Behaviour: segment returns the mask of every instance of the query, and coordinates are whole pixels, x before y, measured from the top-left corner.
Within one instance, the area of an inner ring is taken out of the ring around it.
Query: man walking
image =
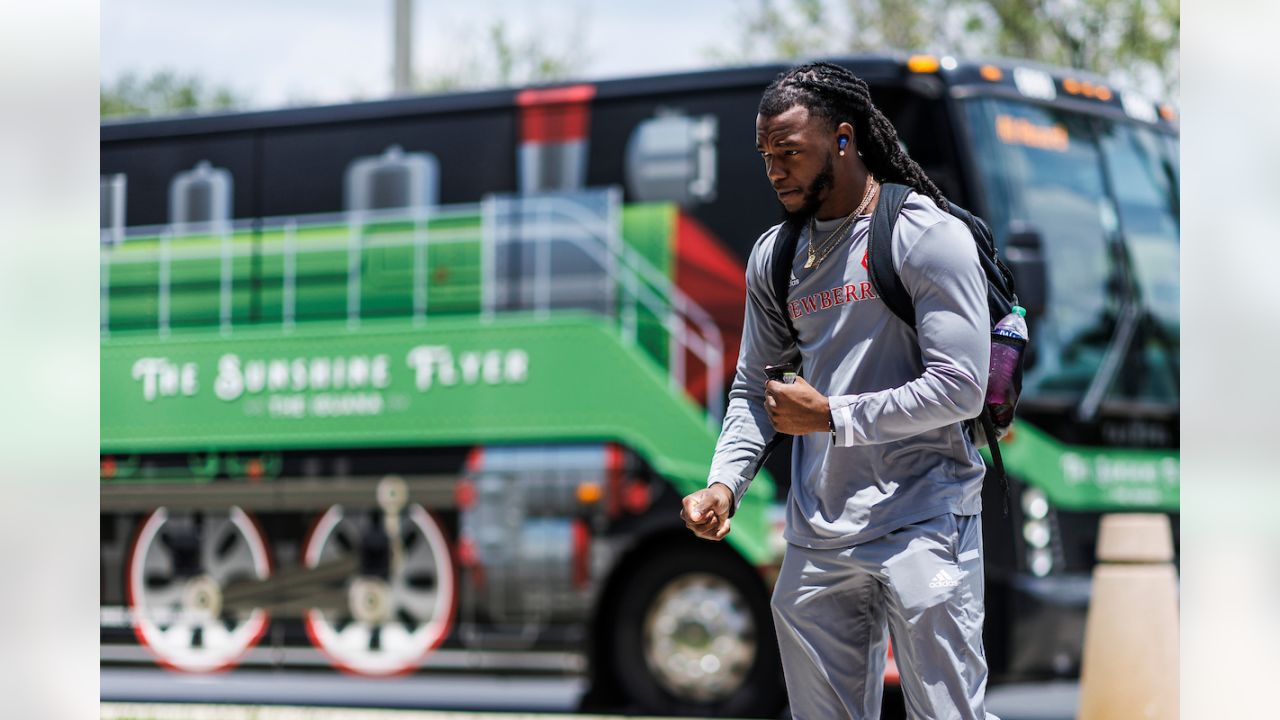
[[[984,463],[961,424],[981,411],[989,359],[989,327],[985,279],[969,229],[948,213],[941,192],[899,146],[895,129],[872,103],[866,84],[842,67],[816,62],[784,72],[764,92],[756,122],[758,147],[770,182],[791,221],[803,223],[792,264],[788,298],[775,299],[770,264],[781,224],[759,238],[748,261],[743,339],[730,401],[706,488],[684,498],[682,518],[698,537],[722,540],[767,443],[778,433],[793,434],[792,483],[786,510],[787,550],[771,601],[794,720],[878,719],[888,637],[892,637],[910,718],[983,718],[987,670],[981,636],[984,613],[980,510]],[[891,237],[894,267],[915,304],[917,331],[898,319],[877,296],[868,276],[866,256],[869,228],[881,181],[912,187]],[[800,364],[804,377],[791,384],[765,380],[764,367],[785,362]]]

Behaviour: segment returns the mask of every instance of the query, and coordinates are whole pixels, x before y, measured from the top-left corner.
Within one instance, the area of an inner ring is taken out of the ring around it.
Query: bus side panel
[[[343,176],[348,165],[356,158],[382,154],[391,145],[399,145],[406,153],[425,152],[435,155],[440,167],[440,203],[447,204],[478,202],[486,193],[514,191],[516,184],[516,127],[512,110],[423,116],[272,131],[265,135],[263,151],[263,215],[270,216],[343,211]]]

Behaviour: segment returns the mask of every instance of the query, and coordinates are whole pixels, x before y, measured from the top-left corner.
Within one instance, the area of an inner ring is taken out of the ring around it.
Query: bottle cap
[[[1012,311],[1016,313],[1021,317],[1026,317],[1026,309],[1019,305],[1012,305]]]

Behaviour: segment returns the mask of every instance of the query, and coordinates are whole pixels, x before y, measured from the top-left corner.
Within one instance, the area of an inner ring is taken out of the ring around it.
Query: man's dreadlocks
[[[866,83],[844,68],[830,63],[816,62],[795,67],[780,74],[765,90],[757,112],[764,117],[774,117],[797,105],[801,105],[830,121],[832,127],[846,121],[851,123],[854,129],[856,144],[866,167],[878,180],[906,185],[931,198],[942,208],[947,208],[945,196],[915,161],[901,149],[895,128],[873,103]]]

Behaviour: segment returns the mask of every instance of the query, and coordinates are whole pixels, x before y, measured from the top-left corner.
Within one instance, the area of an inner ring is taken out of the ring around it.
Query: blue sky
[[[278,105],[294,100],[337,102],[356,97],[377,98],[390,91],[392,0],[220,0],[211,3],[192,0],[102,0],[100,75],[107,82],[130,70],[146,74],[164,68],[201,76],[213,84],[231,87],[258,107]],[[575,22],[583,28],[586,77],[596,78],[675,71],[706,66],[709,48],[730,46],[740,35],[735,11],[744,5],[742,0],[648,0],[641,2],[574,0],[472,0],[466,1],[414,0],[414,69],[429,72],[435,67],[456,67],[496,19],[503,18],[515,37],[543,33],[551,50],[562,50]]]

